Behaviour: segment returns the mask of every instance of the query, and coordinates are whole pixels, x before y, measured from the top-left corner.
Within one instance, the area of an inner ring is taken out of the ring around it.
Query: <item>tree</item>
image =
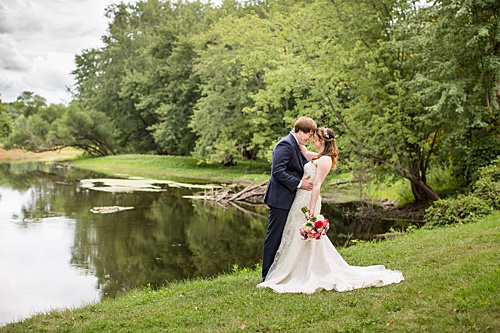
[[[283,36],[288,42],[289,57],[285,69],[276,66],[267,71],[265,76],[266,90],[255,95],[257,106],[276,105],[282,98],[278,91],[302,91],[303,95],[295,94],[295,103],[304,110],[314,110],[320,112],[317,118],[335,127],[344,156],[348,155],[355,169],[379,170],[387,174],[396,174],[409,180],[416,201],[436,200],[440,196],[427,184],[427,175],[431,167],[436,165],[456,131],[449,131],[454,125],[456,118],[444,117],[446,109],[436,110],[437,104],[443,106],[434,86],[428,84],[428,78],[444,74],[434,64],[439,63],[440,57],[430,51],[435,47],[430,43],[437,42],[427,38],[436,27],[424,20],[426,10],[418,7],[415,3],[392,1],[362,1],[350,2],[334,0],[327,2],[318,1],[308,6],[296,5],[292,14],[283,19]],[[448,104],[449,110],[459,110],[464,105]],[[473,119],[462,114],[460,119],[467,122]],[[458,54],[461,47],[457,46],[449,54]],[[446,49],[436,43],[436,49]],[[274,16],[272,22],[279,22]],[[477,119],[485,118],[476,114]],[[486,137],[493,138],[490,132]]]
[[[230,12],[215,23],[209,31],[199,34],[195,39],[197,51],[199,55],[195,64],[194,73],[200,77],[201,96],[195,105],[190,126],[198,138],[193,152],[194,156],[211,162],[218,161],[227,166],[234,164],[240,158],[255,158],[258,150],[252,143],[252,137],[261,130],[256,121],[244,110],[253,104],[249,96],[261,88],[261,82],[258,76],[249,76],[245,74],[241,59],[251,46],[245,43],[253,39],[260,39],[259,27],[252,23],[258,24],[258,14],[246,14],[249,7],[240,10],[236,7]],[[230,2],[225,2],[226,7]],[[229,11],[231,7],[224,9]]]
[[[318,1],[310,5],[294,4],[284,16],[281,11],[273,12],[269,27],[278,37],[278,45],[286,50],[275,66],[266,69],[264,79],[266,89],[259,92],[252,97],[257,101],[253,112],[258,113],[260,108],[278,105],[284,101],[284,93],[292,91],[294,104],[290,114],[310,113],[320,123],[332,123],[340,137],[338,142],[344,146],[343,154],[349,154],[356,165],[369,165],[371,169],[383,167],[388,171],[410,180],[416,201],[439,198],[437,194],[426,182],[429,152],[432,152],[432,140],[434,136],[432,129],[426,129],[417,117],[426,111],[418,105],[410,105],[406,103],[411,92],[405,85],[416,73],[411,69],[407,72],[402,71],[412,51],[393,47],[390,42],[404,35],[396,35],[399,22],[403,22],[416,8],[404,2],[390,1],[363,1],[349,2],[332,0],[328,2]],[[358,17],[364,17],[361,25]]]
[[[12,127],[4,143],[5,149],[20,148],[36,152],[56,150],[66,147],[76,147],[85,151],[91,156],[103,156],[115,153],[113,143],[111,121],[104,113],[93,110],[87,110],[79,103],[73,100],[68,107],[60,104],[52,104],[48,106],[43,103],[33,103],[33,101],[45,101],[39,95],[23,93],[11,106],[16,111],[12,111],[14,118]]]
[[[142,72],[148,63],[143,56],[144,49],[149,42],[149,37],[157,23],[157,17],[161,15],[163,4],[158,1],[150,1],[148,2],[139,2],[135,5],[121,3],[110,5],[106,10],[106,16],[112,21],[109,25],[108,34],[102,37],[105,46],[99,49],[84,50],[81,55],[76,56],[77,69],[73,71],[76,81],[76,98],[82,103],[85,108],[104,113],[112,120],[113,134],[117,143],[122,151],[148,152],[157,148],[148,129],[157,120],[149,110],[143,112],[135,107],[140,98],[130,90],[123,91],[124,80],[128,73],[136,71]],[[142,9],[149,8],[148,3],[154,4],[159,10],[153,15],[151,11],[142,11]]]
[[[472,1],[466,0],[457,1],[443,0],[423,9],[420,18],[425,24],[425,29],[421,33],[421,39],[425,41],[425,46],[422,50],[420,58],[423,63],[433,64],[422,67],[422,75],[412,83],[421,93],[420,100],[429,101],[428,107],[429,115],[439,120],[442,145],[438,163],[450,165],[457,176],[463,179],[465,184],[469,184],[477,178],[478,170],[500,154],[500,7],[497,2],[485,0]]]
[[[2,139],[8,136],[12,130],[12,123],[10,118],[8,114],[6,113],[4,104],[2,102],[0,98],[0,139]]]
[[[151,112],[156,121],[148,127],[156,144],[160,147],[159,152],[177,155],[187,155],[191,153],[197,136],[187,127],[193,112],[193,106],[199,98],[199,77],[193,73],[194,61],[197,55],[190,37],[208,28],[209,23],[210,7],[198,1],[183,3],[179,2],[164,9],[162,15],[157,24],[157,29],[149,44],[144,51],[148,64],[142,72],[136,71],[130,72],[124,80],[123,91],[128,95],[135,94],[141,101],[135,105],[142,112]]]
[[[25,117],[28,117],[38,112],[43,107],[47,106],[45,98],[41,97],[33,92],[25,91],[19,95],[13,105],[20,110]]]
[[[10,110],[13,124],[4,143],[5,149],[16,148],[23,148],[28,150],[37,151],[45,150],[44,139],[49,129],[50,124],[49,122],[60,115],[61,107],[56,106],[48,107],[44,98],[31,92],[25,91],[12,103]]]
[[[77,96],[86,110],[105,114],[112,123],[113,135],[123,151],[192,154],[202,159],[231,165],[241,158],[269,157],[275,141],[287,133],[297,116],[308,115],[322,125],[334,128],[344,164],[348,164],[359,178],[366,175],[379,180],[396,175],[409,181],[416,201],[436,200],[440,195],[427,183],[430,169],[451,166],[457,175],[463,175],[465,184],[470,183],[479,167],[500,153],[499,117],[500,81],[498,5],[490,0],[437,0],[423,6],[421,2],[392,0],[288,0],[239,2],[227,0],[217,9],[199,2],[175,2],[151,0],[131,5],[120,4],[109,7],[107,13],[111,21],[104,48],[85,51],[77,60]]]
[[[71,102],[66,111],[60,118],[55,119],[51,125],[46,137],[46,142],[51,148],[76,147],[86,151],[89,155],[94,157],[115,154],[111,123],[110,119],[103,113],[95,110],[86,110],[79,102]]]

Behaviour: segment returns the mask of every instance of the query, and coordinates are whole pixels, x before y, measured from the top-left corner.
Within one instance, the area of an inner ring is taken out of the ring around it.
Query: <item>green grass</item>
[[[28,332],[286,332],[500,332],[500,212],[476,223],[429,230],[417,230],[406,236],[378,243],[366,243],[338,250],[351,265],[385,264],[389,268],[401,270],[406,278],[402,283],[378,288],[371,288],[342,293],[324,291],[312,295],[292,294],[277,294],[268,289],[256,289],[260,274],[260,269],[237,269],[233,272],[213,278],[173,283],[157,291],[147,287],[127,293],[114,300],[105,300],[100,303],[79,308],[46,313],[0,328],[1,333]]]
[[[414,201],[414,197],[411,191],[411,187],[410,182],[406,179],[402,178],[398,178],[388,182],[372,184],[367,191],[367,195],[372,198],[386,198],[389,200],[397,202],[399,205],[403,205],[408,204]]]
[[[412,192],[410,181],[407,179],[399,177],[391,177],[379,182],[373,182],[368,186],[364,186],[365,190],[366,196],[370,198],[386,198],[401,205],[412,203],[415,199]],[[437,169],[433,169],[427,176],[429,186],[436,191],[441,198],[446,198],[455,195],[463,190],[464,185],[451,174],[449,170]]]
[[[236,181],[243,184],[255,182],[260,183],[268,180],[270,171],[270,166],[267,162],[259,161],[240,161],[236,166],[228,167],[224,167],[219,164],[200,164],[197,159],[192,157],[175,156],[141,155],[135,154],[130,155],[121,155],[96,158],[84,158],[71,161],[74,166],[79,168],[91,170],[114,176],[139,176],[157,179],[180,180],[202,181],[219,182],[231,182]]]

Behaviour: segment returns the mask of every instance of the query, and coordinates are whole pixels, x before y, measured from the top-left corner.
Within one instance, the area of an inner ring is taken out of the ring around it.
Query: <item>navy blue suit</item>
[[[297,187],[301,180],[304,172],[304,166],[307,162],[307,160],[301,151],[295,138],[291,133],[279,141],[273,149],[272,165],[271,176],[268,183],[264,197],[264,202],[269,206],[270,210],[267,233],[263,249],[262,277],[265,278],[269,269],[273,262],[281,241],[282,235],[288,214],[295,197]]]

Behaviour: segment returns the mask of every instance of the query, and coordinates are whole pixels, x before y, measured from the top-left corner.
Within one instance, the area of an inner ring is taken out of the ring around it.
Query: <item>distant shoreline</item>
[[[37,153],[28,151],[21,149],[16,149],[6,150],[0,147],[0,162],[22,162],[27,161],[48,160],[52,160],[70,158],[74,157],[82,153],[81,152],[73,149],[64,149],[60,151],[49,151]]]

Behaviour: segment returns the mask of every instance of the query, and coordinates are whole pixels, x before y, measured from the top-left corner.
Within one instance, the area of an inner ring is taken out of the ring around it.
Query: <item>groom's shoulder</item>
[[[287,146],[291,146],[292,142],[291,139],[291,135],[288,135],[282,138],[276,143],[275,147]]]
[[[292,142],[293,136],[291,133],[287,135],[282,138],[278,141],[278,144],[284,142],[288,143],[291,142]]]

